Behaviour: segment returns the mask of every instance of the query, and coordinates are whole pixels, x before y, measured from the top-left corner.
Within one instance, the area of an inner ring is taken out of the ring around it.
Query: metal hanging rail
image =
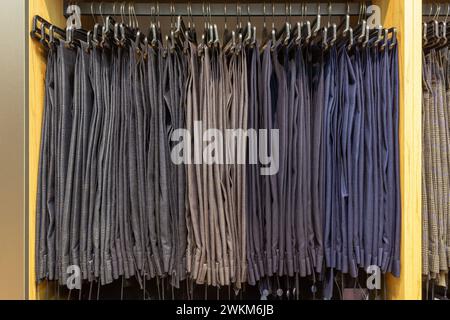
[[[302,3],[300,2],[287,4],[283,3],[277,3],[273,4],[269,2],[263,3],[195,3],[174,3],[166,2],[157,4],[156,1],[149,3],[133,3],[134,8],[131,12],[138,16],[146,16],[157,15],[159,6],[159,16],[164,16],[179,15],[186,16],[190,15],[195,16],[234,16],[238,15],[245,16],[250,14],[252,16],[284,16],[288,15],[295,16],[302,16],[302,7],[306,8],[304,15],[312,16],[317,14],[320,9],[320,15],[327,16],[329,15],[334,16],[347,14],[354,16],[360,15],[361,11],[361,3],[330,3],[310,3]],[[109,3],[91,2],[85,2],[76,4],[80,7],[81,15],[92,15],[96,16],[101,15],[106,16],[110,15],[121,16],[121,11],[125,11],[123,15],[127,18],[130,13],[131,3],[123,2]],[[64,13],[67,17],[66,11],[70,1],[64,1]],[[171,10],[173,5],[175,11]]]
[[[422,11],[423,16],[428,16],[433,17],[438,16],[442,17],[443,16],[448,16],[450,19],[450,2],[446,3],[433,3],[423,4]]]

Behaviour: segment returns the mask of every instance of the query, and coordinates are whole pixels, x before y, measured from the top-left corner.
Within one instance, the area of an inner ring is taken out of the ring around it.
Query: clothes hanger
[[[358,18],[358,23],[354,31],[354,34],[357,44],[361,45],[365,38],[366,29],[367,23],[367,7],[366,3],[362,2],[360,4],[360,10]]]
[[[389,35],[389,30],[385,28],[384,30],[383,28],[383,34],[384,34],[382,43],[380,47],[380,50],[383,51],[388,47]]]
[[[251,42],[250,47],[253,48],[257,45],[257,30],[256,26],[253,26],[252,38]]]
[[[169,34],[170,35],[166,36],[167,44],[167,48],[171,51],[169,52],[174,52],[178,43],[175,36],[176,26],[174,28],[174,23],[175,9],[173,3],[174,2],[171,2],[169,7],[170,11],[170,27]]]
[[[121,39],[119,39],[120,29],[120,25],[116,20],[113,27],[113,39],[114,43],[118,46],[121,46]],[[113,7],[113,17],[116,18],[116,8],[117,2],[114,2]]]
[[[224,42],[222,48],[224,53],[226,54],[230,54],[234,53],[237,44],[236,43],[236,30],[228,31],[228,27],[227,29],[224,33]],[[236,22],[238,25],[238,8],[236,3]],[[226,15],[227,6],[226,8],[226,4],[224,7],[225,13]]]
[[[428,43],[428,39],[427,32],[428,25],[425,21],[423,24],[423,30],[422,28],[423,32],[422,37],[423,47],[425,48]]]
[[[242,21],[241,16],[242,18],[242,9],[240,4],[236,2],[236,24],[235,37],[233,40],[233,46],[232,51],[237,54],[239,54],[242,49],[243,45]]]
[[[160,43],[162,43],[162,37],[160,19],[160,12],[159,1],[156,1],[155,18],[154,27],[156,35],[156,38],[152,41],[156,42],[155,46],[159,46]]]
[[[282,43],[286,46],[289,42],[291,38],[291,26],[288,20],[288,7],[286,3],[285,5],[285,22],[283,28],[277,33],[276,37],[278,41],[276,41]]]
[[[332,33],[332,37],[330,41],[330,47],[336,46],[335,45],[337,41],[337,26],[334,22],[331,26]]]
[[[230,42],[231,38],[231,34],[228,28],[227,19],[227,5],[228,4],[224,3],[224,20],[225,18],[224,24],[223,41],[223,43],[222,48],[223,48]]]
[[[334,33],[334,28],[332,28],[331,21],[332,4],[329,1],[328,10],[328,23],[322,27],[320,25],[321,21],[320,12],[321,14],[320,4],[318,4],[318,15],[315,20],[319,22],[315,25],[315,32],[313,29],[312,36],[315,37],[314,42],[322,47],[323,50],[328,50],[330,46],[328,40],[328,36],[329,38],[330,31]],[[336,38],[337,40],[337,26],[336,28]],[[333,34],[332,38],[333,40],[335,38],[334,34]],[[334,44],[337,41],[335,40],[334,40]]]
[[[367,30],[367,21],[365,20],[363,20],[361,24],[361,25],[358,26],[359,30],[359,34],[360,35],[356,34],[357,43],[359,44],[362,44],[365,38]]]
[[[447,25],[449,13],[450,13],[450,4],[447,4],[447,9],[446,16],[444,20],[441,25],[442,25],[442,46],[447,46],[448,42],[448,25]]]
[[[292,31],[292,36],[293,34],[295,44],[298,46],[301,44],[302,40],[302,36],[303,14],[304,5],[302,2],[300,10],[300,19],[295,25]]]
[[[111,36],[111,32],[108,32],[107,36],[114,38],[112,39],[121,46],[126,46],[130,45],[134,41],[136,41],[137,32],[134,27],[137,24],[133,20],[135,16],[135,10],[134,5],[128,4],[128,22],[125,21],[125,10],[126,2],[122,2],[120,10],[120,14],[121,22],[119,23],[116,21],[114,25],[114,30],[112,33],[113,35]],[[115,10],[114,15],[115,17]]]
[[[208,30],[207,17],[206,19],[205,8],[205,4],[203,0],[202,5],[202,14],[204,22],[203,23],[203,32],[201,37],[201,41],[199,45],[199,55],[202,55],[204,52],[205,47],[207,47]]]
[[[378,46],[378,45],[383,39],[383,26],[376,26],[376,27],[372,29],[366,24],[366,31],[364,34],[364,40],[361,44],[362,47],[366,47],[371,46],[371,47]]]
[[[329,48],[334,46],[336,44],[337,40],[337,26],[335,23],[331,23],[332,4],[330,0],[328,8],[328,30],[331,30],[331,37],[328,44],[327,45]]]
[[[106,44],[108,44],[110,40],[115,41],[115,32],[116,22],[113,16],[107,16],[104,20],[104,24],[102,27],[102,39],[100,45],[102,47]],[[116,4],[114,2],[113,7],[113,14],[115,17],[115,8]],[[103,15],[101,14],[102,15],[102,19],[103,19]],[[130,11],[130,6],[129,9]],[[100,11],[101,13],[101,8]]]
[[[424,48],[427,46],[428,42],[428,23],[427,21],[423,23],[423,37],[422,35],[423,40],[423,44]],[[433,8],[433,4],[431,5],[430,6],[430,10],[428,15],[428,19],[432,18],[431,17]]]
[[[251,5],[247,4],[247,11],[248,19],[246,27],[243,31],[243,45],[246,46],[250,45],[250,44],[252,40],[252,32],[253,30],[251,22],[250,13],[250,6]]]
[[[91,2],[90,11],[91,9],[91,14],[93,21],[94,26],[96,22],[97,22],[95,17],[94,10],[94,2]]]
[[[68,40],[66,43],[75,46],[79,46],[81,41],[85,40],[87,36],[87,31],[82,29],[76,29],[71,26],[64,30],[52,24],[40,16],[34,15],[32,22],[32,29],[30,32],[30,36],[34,39],[39,40],[44,47],[48,48],[61,40]],[[46,30],[50,33],[51,34],[47,34]],[[55,37],[56,34],[59,37]],[[37,26],[40,24],[40,27]]]
[[[156,17],[155,19],[156,14],[156,10],[154,6],[151,6],[150,11],[150,24],[149,29],[147,34],[147,38],[150,46],[154,48],[157,46],[157,40],[156,21]]]
[[[321,30],[322,34],[321,39],[321,46],[324,51],[325,51],[329,48],[328,45],[327,38],[328,40],[328,27],[323,27]]]
[[[121,29],[123,29],[123,34],[124,34],[123,38],[125,45],[131,45],[131,43],[136,41],[137,36],[137,32],[140,31],[139,26],[135,12],[134,4],[128,4],[128,11],[127,15],[125,11],[126,11],[125,7],[127,3],[125,1],[122,5],[121,20]],[[124,21],[126,16],[128,16],[128,21]],[[141,33],[140,36],[141,38]]]
[[[233,29],[231,32],[231,40],[227,43],[225,47],[223,47],[223,52],[227,54],[235,53],[234,52],[237,45],[236,40],[236,33]]]
[[[213,25],[214,35],[214,44],[213,42],[214,47],[219,48],[220,46],[220,40],[219,35],[218,28],[217,24],[215,24]]]
[[[273,41],[274,18],[274,4],[272,0],[272,29],[269,33],[268,27],[267,29],[266,19],[267,15],[266,14],[266,3],[265,1],[263,5],[264,19],[264,24],[262,34],[262,44],[260,50],[262,52],[266,49],[269,44],[270,41]]]
[[[361,46],[364,48],[367,47],[367,46],[369,42],[370,31],[370,27],[368,26],[366,26],[366,30],[364,39],[362,43],[361,42]]]
[[[44,47],[49,48],[60,41],[64,39],[67,48],[73,48],[81,46],[80,42],[86,39],[87,34],[85,31],[76,29],[72,26],[70,26],[65,30],[61,29],[56,26],[51,24],[47,21],[39,16],[35,16],[33,24],[36,24],[36,27],[32,27],[36,30],[32,31],[32,36],[41,42]],[[37,23],[39,20],[41,24],[40,32],[38,37],[36,36],[37,32]],[[48,36],[45,31],[47,29],[50,33]],[[55,34],[59,36],[59,38],[55,38]]]
[[[271,33],[274,38],[274,40],[272,46],[272,50],[274,50],[278,48],[281,44],[285,45],[289,45],[288,44],[291,39],[291,26],[288,20],[288,7],[286,3],[285,6],[285,22],[282,29],[275,33]],[[277,30],[273,29],[273,31]]]
[[[202,38],[202,46],[206,46],[207,44],[208,30],[207,21],[205,13],[205,4],[203,0],[202,5],[202,15],[204,20],[204,24]]]
[[[378,47],[378,46],[381,42],[383,39],[383,28],[382,26],[378,26],[375,28],[376,34],[376,40],[374,41],[372,46],[374,47]],[[370,40],[369,41],[370,43]]]
[[[55,35],[54,29],[56,27],[53,25],[52,24],[49,28],[49,40],[48,42],[49,46],[53,48],[55,45],[55,40],[56,42]]]
[[[427,46],[427,50],[429,50],[433,49],[438,51],[448,46],[449,43],[448,38],[449,26],[447,22],[448,22],[448,18],[450,11],[450,4],[447,4],[447,11],[445,19],[439,24],[441,32],[439,42],[434,45]]]
[[[243,47],[244,31],[242,27],[242,9],[241,5],[237,2],[236,7],[237,5],[237,11],[236,9],[237,17],[236,36],[236,40],[235,53],[237,54],[241,51]]]
[[[45,31],[46,25],[47,24],[42,23],[41,26],[40,40],[39,40],[42,46],[47,49],[50,49],[50,42],[51,41],[47,42],[47,36]]]
[[[45,31],[46,28],[51,29],[49,28],[53,26],[50,23],[41,17],[37,15],[36,14],[33,18],[32,27],[32,31],[30,32],[30,36],[34,39],[40,41],[45,47],[47,44],[46,40],[50,38],[49,37]],[[65,31],[60,29],[57,30],[61,30],[61,35],[64,40],[65,37]],[[40,26],[37,25],[40,24]]]
[[[426,50],[430,50],[434,48],[439,44],[441,38],[440,36],[439,27],[439,23],[437,20],[438,15],[439,17],[440,9],[440,5],[436,3],[436,12],[431,21],[432,22],[427,22],[424,32],[426,40],[426,45],[424,46]],[[430,13],[428,17],[430,18],[432,14],[433,8],[433,3],[430,7]]]
[[[275,12],[275,5],[273,1],[272,2],[272,22],[271,39],[272,43],[271,44],[271,50],[273,51],[275,48],[277,44],[276,33],[275,22],[274,18]]]
[[[352,37],[353,35],[353,30],[350,25],[350,6],[348,1],[346,4],[346,13],[343,20],[341,22],[337,27],[336,29],[338,41],[337,39],[337,44],[341,44],[349,42],[354,40],[350,37],[350,30],[352,33]]]
[[[177,42],[180,47],[184,47],[184,42],[188,40],[192,42],[194,40],[191,38],[190,31],[190,23],[189,21],[189,26],[187,29],[182,16],[178,15],[177,19],[175,23],[175,30],[174,32],[175,38]],[[187,8],[188,16],[189,14],[189,5]],[[175,7],[173,7],[174,12],[175,14]]]
[[[337,27],[337,31],[340,32],[343,28],[342,34],[344,35],[349,31],[350,25],[350,6],[348,0],[346,3],[346,13],[343,20],[341,22]]]
[[[185,24],[182,17],[179,15],[176,22],[174,34],[176,38],[179,42],[184,43],[189,37],[189,32],[185,25]]]
[[[207,9],[208,25],[208,46],[211,47],[214,45],[216,39],[215,38],[214,26],[212,23],[211,12],[211,8],[209,2],[207,8]]]
[[[302,33],[303,35],[303,31],[306,33],[305,38],[305,43],[308,44],[310,43],[312,36],[312,29],[311,22],[308,20],[307,20],[303,27]],[[305,17],[307,17],[307,11],[308,9],[306,3],[305,5]]]
[[[94,25],[92,39],[92,47],[95,48],[99,48],[101,45],[101,40],[99,40],[98,36],[102,37],[102,33],[104,22],[102,26],[102,24],[98,22],[97,21]],[[102,1],[99,5],[99,13],[103,22],[104,18],[103,20],[102,7],[103,3]],[[91,9],[93,13],[93,8],[91,5]]]
[[[389,47],[390,51],[391,50],[397,45],[397,30],[395,27],[393,28],[388,29],[388,32],[392,34],[391,39],[391,43]]]
[[[192,8],[191,2],[189,0],[189,14],[190,18],[189,33],[190,38],[194,44],[197,44],[197,36],[196,32],[195,23],[193,19]]]

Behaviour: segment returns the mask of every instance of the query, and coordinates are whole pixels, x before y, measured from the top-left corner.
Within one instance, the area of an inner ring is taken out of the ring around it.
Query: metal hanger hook
[[[205,4],[203,0],[202,3],[202,15],[204,22],[204,27],[206,30],[206,25],[205,10]]]
[[[207,21],[205,13],[205,3],[206,2],[202,1],[202,14],[204,21],[204,27],[206,30],[207,26]]]
[[[121,24],[124,24],[125,22],[124,15],[125,17],[125,10],[126,2],[122,2],[121,4],[120,11],[121,20]]]
[[[189,0],[189,11],[190,17],[193,27],[195,27],[195,24],[193,19],[192,8],[192,4]]]
[[[160,12],[159,1],[156,1],[156,10],[157,24],[159,29],[160,27],[160,21],[159,16],[160,18]]]
[[[292,12],[292,8],[290,0],[286,2],[285,5],[286,18],[286,22],[290,22],[291,20]]]
[[[362,2],[360,2],[359,9],[358,20],[358,24],[360,24],[362,17],[364,13],[364,3]]]
[[[227,29],[227,5],[228,4],[224,3],[224,28]]]
[[[132,2],[128,3],[128,23],[132,29],[133,27],[134,29],[134,22],[131,18],[131,3]]]
[[[287,2],[284,3],[285,11],[285,22],[289,21],[288,20],[288,7]]]
[[[171,1],[169,5],[170,21],[170,25],[172,31],[173,28],[173,20],[174,12],[173,5],[173,1]]]
[[[135,20],[137,30],[138,28],[139,30],[139,23],[138,18],[136,12],[136,10],[134,2],[133,2],[132,6],[132,10],[133,16]]]
[[[306,19],[307,17],[308,7],[306,3],[303,3],[302,6],[302,21]]]
[[[434,20],[438,20],[437,19],[440,13],[441,5],[439,4],[437,4],[437,8],[434,18]]]
[[[292,4],[290,0],[288,1],[289,7],[289,21],[291,21],[292,15]]]
[[[208,2],[207,11],[209,22],[209,24],[212,24],[212,20],[211,9],[211,4],[209,3]]]
[[[275,27],[275,17],[274,19],[275,13],[275,5],[273,1],[272,2],[272,29],[276,28]]]
[[[237,18],[239,29],[242,27],[241,17],[242,15],[242,10],[241,6],[237,1]]]
[[[117,2],[114,2],[113,5],[113,17],[116,18],[116,8]]]
[[[263,5],[263,27],[266,28],[266,3],[264,0]]]
[[[332,9],[332,5],[331,1],[329,1],[328,6],[328,27],[332,26],[331,25],[331,19]]]
[[[150,3],[150,26],[154,21],[154,12],[155,10],[154,5],[153,7]]]
[[[450,3],[448,3],[447,6],[447,11],[445,19],[445,23],[447,23],[450,12]]]
[[[125,7],[126,3],[125,2],[121,2],[120,5],[119,13],[120,13],[121,24],[123,25],[125,22],[124,16],[125,14]]]

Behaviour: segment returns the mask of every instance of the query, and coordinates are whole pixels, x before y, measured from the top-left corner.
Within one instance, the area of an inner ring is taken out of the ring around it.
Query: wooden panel
[[[42,118],[44,98],[44,85],[46,65],[46,55],[39,43],[29,37],[29,125],[29,200],[29,272],[29,299],[38,299],[35,281],[35,216],[37,187],[38,165]],[[29,25],[32,26],[32,17],[37,14],[59,26],[65,26],[64,17],[62,16],[63,8],[63,0],[29,0]],[[43,291],[42,285],[40,291]]]
[[[400,51],[400,128],[401,162],[402,214],[402,229],[401,276],[398,280],[389,276],[388,283],[388,291],[391,299],[421,299],[421,293],[421,118],[421,38],[422,0],[376,0],[372,2],[381,6],[385,26],[395,26],[399,29]],[[30,40],[29,71],[30,86],[29,91],[29,236],[29,274],[30,284],[29,296],[31,300],[37,298],[34,270],[35,260],[34,246],[35,232],[35,214],[37,174],[42,114],[44,97],[45,55],[39,44]],[[62,0],[29,0],[29,15],[30,22],[33,15],[38,14],[60,26],[64,26],[64,19],[62,15]]]
[[[401,275],[399,279],[388,276],[388,292],[391,299],[421,299],[421,267],[422,263],[421,256],[421,233],[422,229],[421,206],[421,159],[422,149],[421,144],[422,74],[422,45],[421,36],[422,0],[377,0],[373,3],[381,6],[385,26],[395,26],[399,29],[400,51],[400,154],[402,202],[401,270]]]

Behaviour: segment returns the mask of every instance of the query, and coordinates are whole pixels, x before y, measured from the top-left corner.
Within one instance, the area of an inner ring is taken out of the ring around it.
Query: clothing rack
[[[234,3],[172,3],[168,2],[164,3],[137,3],[133,4],[125,3],[97,3],[87,2],[78,4],[81,11],[81,15],[92,15],[96,16],[121,15],[121,10],[124,16],[128,17],[131,8],[134,7],[132,11],[132,15],[141,16],[149,16],[153,15],[166,16],[182,15],[183,16],[234,16],[238,15],[243,16],[284,16],[288,15],[295,16],[320,14],[326,16],[338,16],[348,14],[352,16],[357,16],[361,14],[361,3],[295,3],[242,3],[238,4]],[[64,1],[64,15],[67,16],[67,9],[71,1]]]
[[[446,16],[450,17],[450,2],[446,2],[448,3],[433,3],[423,4],[423,7],[422,12],[423,16],[428,16],[433,17],[438,16],[443,17],[441,16]]]

